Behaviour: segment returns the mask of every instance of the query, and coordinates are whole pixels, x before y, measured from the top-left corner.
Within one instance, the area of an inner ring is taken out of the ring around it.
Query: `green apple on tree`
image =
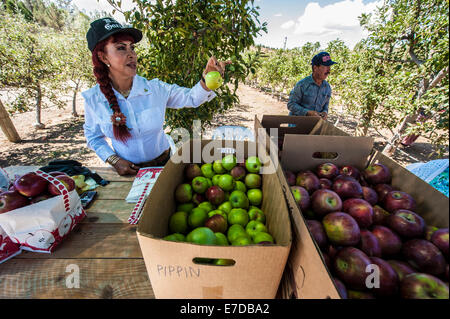
[[[178,233],[185,234],[187,233],[189,228],[188,221],[188,213],[184,211],[180,211],[171,215],[169,221],[169,229],[171,233]]]
[[[205,83],[207,87],[211,90],[215,90],[221,86],[223,82],[223,80],[220,73],[217,71],[211,71],[206,74],[204,78],[205,78]]]

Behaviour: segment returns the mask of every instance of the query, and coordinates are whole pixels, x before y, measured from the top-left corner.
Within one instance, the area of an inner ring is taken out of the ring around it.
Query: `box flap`
[[[308,135],[298,135],[286,134],[281,155],[281,164],[284,170],[288,170],[296,172],[307,169],[314,169],[320,164],[330,162],[338,166],[349,165],[353,165],[359,168],[364,168],[372,149],[374,139],[370,137],[334,136]],[[315,153],[327,153],[328,155],[337,156],[334,158],[315,158]]]

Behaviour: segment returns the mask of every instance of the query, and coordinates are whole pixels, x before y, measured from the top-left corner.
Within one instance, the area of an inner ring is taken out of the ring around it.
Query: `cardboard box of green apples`
[[[156,298],[255,298],[260,299],[275,298],[291,246],[291,228],[288,210],[277,174],[264,145],[248,141],[192,140],[183,145],[167,164],[158,179],[145,205],[138,227],[137,234],[148,273]]]

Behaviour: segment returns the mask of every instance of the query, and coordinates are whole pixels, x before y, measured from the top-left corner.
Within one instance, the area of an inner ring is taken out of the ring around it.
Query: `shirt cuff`
[[[199,81],[193,88],[194,94],[194,96],[200,100],[202,102],[200,103],[208,102],[215,98],[217,96],[215,92],[211,90],[212,91],[208,91],[204,89]]]

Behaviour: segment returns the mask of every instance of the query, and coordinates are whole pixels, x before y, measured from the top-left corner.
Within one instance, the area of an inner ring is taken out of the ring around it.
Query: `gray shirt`
[[[312,74],[296,83],[293,89],[290,93],[289,100],[287,106],[289,110],[289,115],[305,116],[308,111],[328,112],[329,101],[332,94],[331,87],[327,81],[323,81],[320,87],[314,82]]]

